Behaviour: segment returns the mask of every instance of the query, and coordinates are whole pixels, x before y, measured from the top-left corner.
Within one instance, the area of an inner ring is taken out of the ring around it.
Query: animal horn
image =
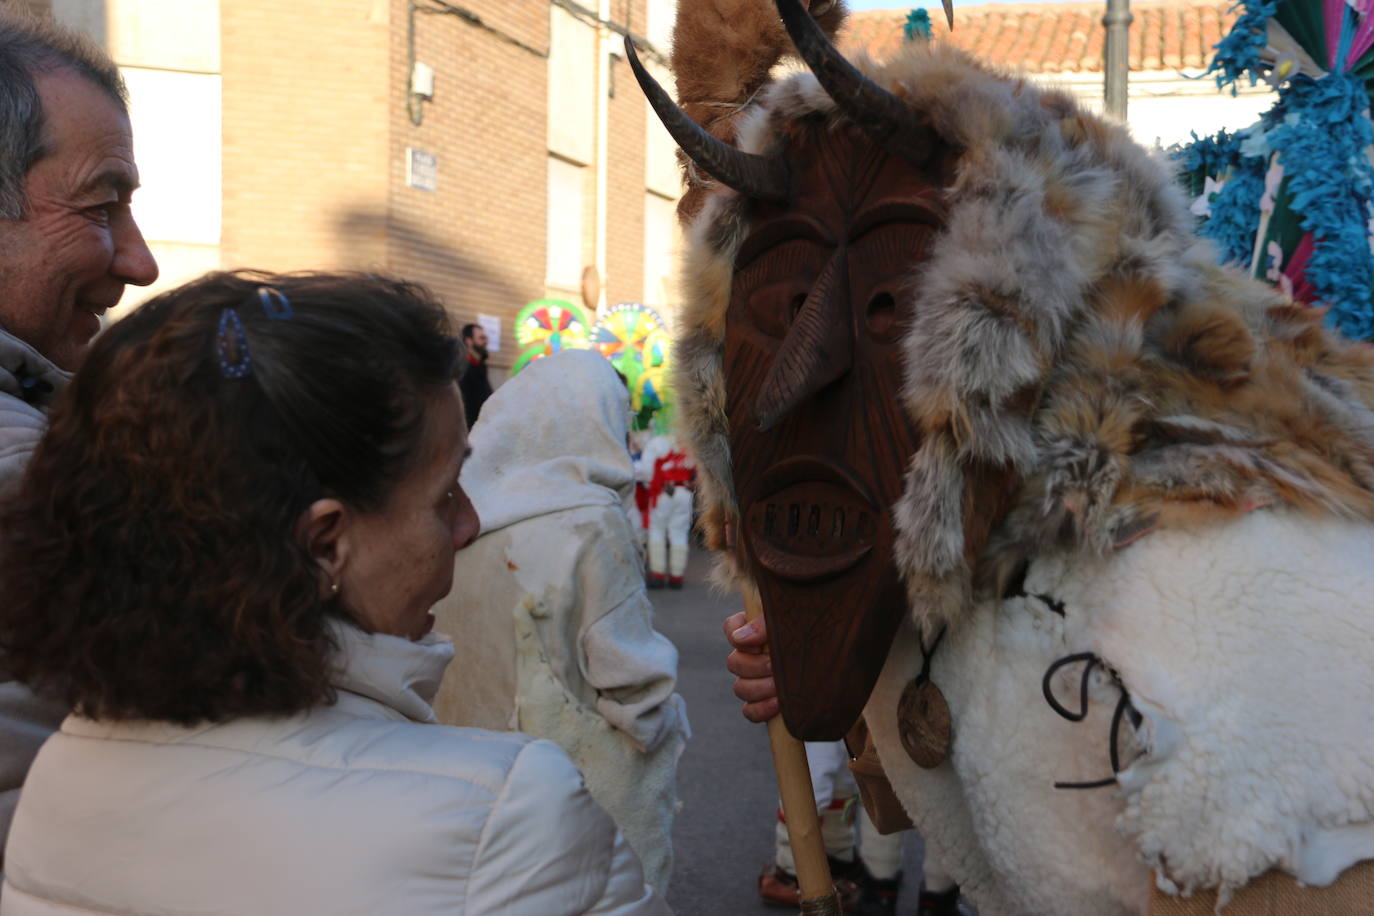
[[[932,131],[920,122],[907,104],[866,77],[836,49],[810,14],[798,0],[776,0],[776,5],[785,26],[802,59],[843,114],[876,139],[890,152],[915,164],[923,164],[932,147]]]
[[[723,184],[749,197],[784,204],[790,197],[790,174],[784,159],[746,153],[712,135],[682,111],[640,62],[630,36],[625,37],[626,54],[635,76],[652,107],[676,143],[699,168]]]

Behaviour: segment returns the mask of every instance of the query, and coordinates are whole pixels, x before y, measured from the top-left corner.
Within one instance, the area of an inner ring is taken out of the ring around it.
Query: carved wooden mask
[[[943,221],[939,189],[927,174],[885,151],[854,128],[801,123],[786,152],[796,179],[789,203],[753,202],[750,234],[739,250],[726,322],[724,365],[733,477],[740,514],[737,545],[761,590],[784,720],[792,734],[807,741],[842,738],[863,709],[908,602],[893,557],[894,531],[889,509],[901,495],[904,473],[919,441],[901,406],[901,339],[911,317],[911,279]]]

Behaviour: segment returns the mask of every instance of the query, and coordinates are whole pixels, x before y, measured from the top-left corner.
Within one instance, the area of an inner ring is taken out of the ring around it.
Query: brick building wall
[[[415,57],[435,70],[434,100],[422,103],[422,124],[413,125],[406,107],[409,79],[405,0],[393,0],[388,88],[389,117],[387,263],[390,270],[424,282],[440,294],[459,322],[473,321],[479,313],[502,318],[502,350],[491,355],[493,366],[506,367],[516,358],[512,321],[521,305],[544,295],[547,204],[546,124],[549,11],[547,1],[467,0],[462,4],[490,28],[482,28],[454,15],[420,13],[415,16]],[[406,186],[406,149],[413,147],[437,156],[437,189],[430,192]]]
[[[552,41],[550,16],[567,14],[544,0],[468,0],[463,6],[482,20],[483,27],[450,15],[422,14],[415,19],[415,57],[435,70],[435,98],[423,104],[422,124],[413,125],[405,108],[408,67],[404,0],[393,3],[391,216],[387,259],[392,270],[426,281],[441,294],[460,322],[475,320],[480,313],[501,318],[503,348],[492,356],[492,366],[506,368],[520,353],[513,339],[515,314],[527,302],[549,295],[580,301],[579,289],[549,284],[547,231],[550,222],[548,124],[562,113],[549,110],[550,63],[545,55]],[[608,114],[606,302],[644,300],[645,119],[649,110],[626,62],[615,57]],[[582,218],[577,228],[583,265],[595,264],[597,172],[595,160],[563,160],[581,166]],[[430,193],[405,186],[406,148],[414,146],[438,157],[438,189]],[[647,0],[615,0],[611,20],[643,34],[647,16]],[[586,75],[587,106],[569,117],[590,117],[595,90],[594,73]]]
[[[273,269],[386,268],[390,34],[394,27],[388,0],[337,0],[283,4],[274,0],[221,0],[223,199],[222,263],[226,267],[248,266]]]
[[[420,0],[411,31],[411,0],[77,0],[0,0],[0,4],[62,8],[63,14],[107,44],[117,36],[133,66],[173,68],[176,79],[212,78],[215,104],[174,104],[152,94],[138,133],[157,142],[139,157],[165,152],[174,159],[189,132],[222,150],[222,165],[200,150],[182,159],[212,169],[221,182],[189,178],[160,161],[157,170],[174,188],[158,211],[168,210],[162,258],[194,241],[195,256],[167,274],[169,284],[213,266],[273,269],[381,269],[431,286],[461,323],[489,314],[500,319],[502,349],[492,357],[497,379],[519,354],[512,321],[523,304],[550,294],[579,301],[580,269],[596,262],[595,30],[586,17],[596,0],[581,0],[579,12],[546,0],[461,0],[462,17]],[[607,210],[605,302],[652,301],[646,290],[646,171],[648,108],[612,35],[612,94],[608,101]],[[177,51],[161,24],[190,2],[200,18],[182,29],[213,43],[215,61],[193,67],[138,57],[150,41],[164,54]],[[642,36],[648,31],[651,2],[662,19],[667,0],[612,0],[610,20]],[[420,124],[414,124],[408,107],[412,61],[424,62],[434,73],[434,98],[419,104]],[[407,165],[413,148],[436,161],[434,190],[410,186]],[[218,218],[214,226],[186,228],[170,218],[189,208]],[[213,190],[214,206],[184,196],[191,187]],[[570,44],[559,42],[557,72],[549,55],[556,24]],[[550,210],[551,182],[556,172],[564,205]],[[552,283],[550,255],[555,252],[560,280]],[[199,122],[214,116],[215,130]],[[191,124],[190,110],[205,116]]]
[[[608,304],[626,301],[644,301],[645,123],[647,104],[627,61],[617,55],[613,60],[611,79],[614,95],[609,102],[608,206],[606,299]],[[636,34],[643,34],[647,7],[645,0],[612,3],[613,15],[619,23],[628,24]],[[620,51],[620,38],[614,35],[611,46]]]

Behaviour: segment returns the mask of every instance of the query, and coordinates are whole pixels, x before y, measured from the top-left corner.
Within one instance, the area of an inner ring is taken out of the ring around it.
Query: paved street
[[[684,590],[649,592],[656,608],[656,627],[675,642],[680,652],[679,690],[686,699],[694,734],[681,759],[678,778],[682,808],[675,825],[676,864],[668,898],[677,916],[749,916],[784,912],[764,906],[756,897],[755,884],[760,868],[772,858],[777,790],[765,730],[744,720],[731,690],[732,679],[723,666],[727,648],[721,629],[722,619],[741,608],[737,595],[722,595],[707,583],[708,559],[704,551],[694,550]],[[903,862],[908,878],[898,910],[904,916],[914,913],[916,884],[919,879],[920,843],[913,835],[907,842]]]

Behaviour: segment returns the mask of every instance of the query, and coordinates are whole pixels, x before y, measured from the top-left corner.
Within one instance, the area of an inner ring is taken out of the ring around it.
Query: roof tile
[[[1106,5],[1101,2],[1032,3],[955,6],[955,28],[951,34],[940,9],[932,11],[933,41],[950,41],[992,64],[1035,73],[1100,72],[1103,67],[1104,30],[1101,21]],[[1130,69],[1134,71],[1204,68],[1209,64],[1215,46],[1236,21],[1232,0],[1137,0],[1131,4]],[[903,42],[903,27],[908,13],[904,10],[879,10],[852,14],[840,38],[841,48],[850,53],[862,48],[879,61],[894,53]]]

